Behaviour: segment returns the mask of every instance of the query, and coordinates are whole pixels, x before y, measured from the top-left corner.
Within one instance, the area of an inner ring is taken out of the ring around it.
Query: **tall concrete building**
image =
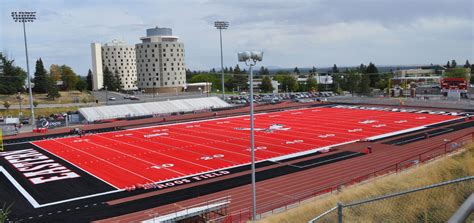
[[[182,91],[186,82],[184,55],[184,44],[178,41],[179,37],[172,35],[172,30],[169,28],[160,28],[157,27],[146,30],[146,37],[140,38],[142,43],[136,44],[136,54],[137,78],[138,88],[145,90],[147,92],[158,92],[163,93],[168,92],[172,93]]]
[[[103,72],[106,66],[114,75],[118,77],[124,90],[136,90],[137,88],[136,61],[135,48],[133,45],[129,45],[122,41],[114,40],[108,43],[107,43],[102,46],[98,43],[91,43],[93,71],[93,90],[100,90],[103,86]]]

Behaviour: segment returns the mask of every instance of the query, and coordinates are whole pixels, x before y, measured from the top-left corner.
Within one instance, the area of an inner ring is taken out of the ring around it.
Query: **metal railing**
[[[336,193],[340,191],[344,187],[350,186],[358,183],[399,172],[409,168],[432,160],[441,156],[458,150],[468,143],[473,142],[474,138],[474,131],[461,136],[431,147],[429,150],[410,157],[393,165],[388,166],[365,175],[349,179],[345,181],[334,183],[333,185],[318,189],[304,192],[291,196],[294,198],[277,200],[267,204],[258,206],[256,219],[260,219],[266,216],[288,210],[298,206],[303,203],[322,195]],[[251,210],[246,208],[230,213],[223,222],[245,222],[251,219]]]
[[[443,182],[419,188],[409,190],[391,194],[373,198],[353,202],[345,204],[338,202],[336,206],[327,211],[320,215],[307,222],[312,223],[319,222],[329,215],[331,219],[326,220],[332,221],[337,219],[337,222],[342,223],[344,218],[344,211],[348,211],[357,212],[357,216],[360,216],[361,213],[367,212],[371,208],[364,207],[360,208],[359,206],[362,206],[374,202],[382,201],[403,196],[406,196],[413,193],[421,192],[426,190],[437,189],[441,187],[448,186],[454,184],[469,183],[474,180],[474,176],[465,177],[457,179]],[[355,207],[364,210],[347,210]],[[437,219],[442,222],[448,219]],[[471,185],[470,188],[474,190],[474,185]],[[380,210],[380,203],[378,207]],[[401,218],[400,221],[404,221]],[[386,214],[384,217],[387,218]]]

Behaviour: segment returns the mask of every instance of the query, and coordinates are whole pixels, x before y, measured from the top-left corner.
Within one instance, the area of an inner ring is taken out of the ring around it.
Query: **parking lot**
[[[291,100],[299,102],[300,101],[310,100],[313,101],[320,101],[325,100],[329,97],[335,96],[334,92],[316,92],[312,93],[306,92],[295,92],[291,93],[286,93],[254,94],[254,103],[277,103],[283,101],[287,101]],[[225,101],[232,104],[245,104],[250,103],[250,97],[247,93],[242,95],[234,95],[226,97]]]

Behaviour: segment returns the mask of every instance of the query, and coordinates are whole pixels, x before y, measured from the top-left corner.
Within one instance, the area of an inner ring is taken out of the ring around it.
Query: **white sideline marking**
[[[28,201],[34,208],[39,208],[54,205],[68,202],[87,198],[99,196],[107,194],[116,193],[114,192],[124,191],[122,190],[117,190],[109,191],[101,193],[89,195],[86,196],[73,198],[54,202],[44,204],[40,204],[22,187],[2,166],[0,166],[0,170],[15,187]]]
[[[34,208],[38,208],[40,205],[22,186],[2,167],[2,166],[0,166],[0,172],[2,172],[7,178],[19,191],[30,203]]]

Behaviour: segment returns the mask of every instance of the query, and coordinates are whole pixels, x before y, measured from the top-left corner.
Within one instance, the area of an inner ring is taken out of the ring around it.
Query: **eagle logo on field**
[[[275,131],[286,131],[292,129],[290,128],[285,128],[284,125],[280,124],[275,124],[271,125],[267,128],[256,128],[253,130],[261,132],[271,133]],[[242,130],[246,131],[247,130],[252,130],[249,128],[235,128],[235,130]]]

